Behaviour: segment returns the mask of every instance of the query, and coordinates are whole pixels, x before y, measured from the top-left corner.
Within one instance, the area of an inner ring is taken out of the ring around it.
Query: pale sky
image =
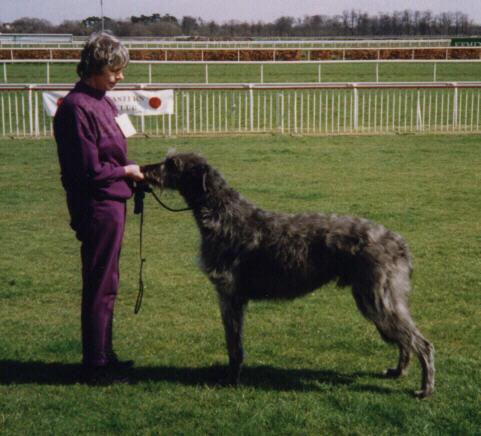
[[[116,19],[124,19],[134,15],[149,15],[156,13],[173,15],[180,19],[186,15],[203,18],[205,20],[213,19],[221,23],[232,19],[242,21],[272,21],[283,15],[297,17],[308,15],[335,15],[353,9],[375,14],[379,12],[392,12],[406,9],[417,10],[430,10],[435,14],[442,12],[463,12],[477,23],[481,23],[481,0],[319,0],[297,0],[293,1],[283,0],[103,0],[105,16]],[[92,16],[100,16],[100,0],[0,0],[0,22],[10,22],[25,16],[46,19],[57,25],[64,20],[77,20]]]

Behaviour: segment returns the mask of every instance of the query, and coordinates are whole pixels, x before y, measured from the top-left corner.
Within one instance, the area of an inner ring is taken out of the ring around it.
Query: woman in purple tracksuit
[[[129,62],[128,50],[115,38],[106,32],[92,35],[85,45],[77,69],[80,80],[59,107],[54,120],[54,130],[61,170],[61,180],[66,193],[72,228],[81,242],[82,277],[83,283],[81,317],[84,373],[88,381],[103,383],[118,381],[114,369],[132,366],[132,361],[120,362],[112,348],[112,316],[119,283],[119,259],[125,223],[126,201],[132,194],[132,182],[142,180],[143,176],[138,165],[127,159],[127,142],[116,120],[118,112],[113,102],[105,95],[123,78],[123,70]]]

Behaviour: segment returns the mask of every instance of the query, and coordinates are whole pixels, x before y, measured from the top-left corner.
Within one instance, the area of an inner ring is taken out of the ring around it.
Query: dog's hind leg
[[[406,347],[399,343],[398,345],[399,349],[399,358],[397,366],[394,368],[388,368],[384,371],[384,375],[389,378],[397,378],[403,376],[407,373],[407,369],[409,365],[411,357],[411,352],[410,348]]]
[[[397,343],[400,349],[400,354],[398,366],[392,369],[388,369],[385,373],[387,377],[397,377],[405,374],[411,353],[414,352],[417,356],[420,362],[422,370],[422,377],[421,390],[414,392],[417,397],[425,397],[431,395],[434,390],[434,349],[431,343],[424,338],[415,325],[408,311],[405,307],[403,310],[388,314],[374,321],[375,324],[382,336],[387,342],[392,342]]]
[[[382,373],[386,376],[392,378],[401,376],[405,374],[410,361],[411,353],[411,346],[409,342],[400,337],[395,326],[395,322],[392,318],[393,314],[389,315],[383,306],[379,298],[379,291],[373,291],[371,286],[353,286],[353,293],[358,309],[366,318],[374,323],[383,340],[388,343],[397,344],[399,349],[399,358],[397,367],[387,369]]]
[[[229,384],[235,385],[239,384],[241,368],[243,361],[243,348],[242,341],[243,319],[247,302],[236,297],[219,293],[219,301],[222,319],[225,332],[226,343],[229,357]]]
[[[407,305],[405,292],[397,292],[390,281],[386,281],[383,285],[375,288],[352,289],[359,309],[367,318],[373,321],[381,336],[386,342],[397,344],[400,351],[399,361],[397,367],[386,370],[384,374],[389,377],[397,377],[405,375],[412,351],[417,355],[422,367],[422,379],[421,390],[414,393],[419,397],[425,397],[431,395],[434,390],[434,349],[431,343],[422,336],[411,317]]]
[[[434,358],[434,348],[432,344],[422,336],[422,335],[417,329],[414,333],[413,350],[418,356],[422,369],[422,380],[421,389],[415,392],[416,397],[423,398],[429,396],[434,392],[434,379],[435,375]]]

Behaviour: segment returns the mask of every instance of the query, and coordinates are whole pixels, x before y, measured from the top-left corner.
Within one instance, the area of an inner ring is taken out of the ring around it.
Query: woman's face
[[[124,79],[123,68],[112,69],[110,66],[105,66],[101,73],[93,75],[86,80],[87,84],[92,87],[98,90],[104,91],[108,91],[113,89],[118,82]]]

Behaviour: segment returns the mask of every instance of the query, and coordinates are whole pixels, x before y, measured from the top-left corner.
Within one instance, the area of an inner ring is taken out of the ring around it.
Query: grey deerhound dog
[[[249,300],[291,299],[305,295],[334,280],[341,286],[350,286],[358,308],[365,318],[373,322],[384,340],[399,347],[400,354],[397,367],[385,370],[386,377],[398,377],[405,374],[412,352],[418,357],[422,370],[421,390],[414,392],[419,397],[430,396],[434,390],[434,347],[417,329],[408,309],[408,297],[412,267],[411,258],[407,245],[401,237],[382,226],[364,219],[316,213],[294,215],[268,212],[256,207],[241,197],[205,159],[197,154],[170,152],[164,161],[143,167],[146,183],[157,187],[178,190],[192,210],[201,234],[201,258],[203,270],[217,290],[229,357],[229,382],[238,384],[243,360],[242,331],[244,313]]]

